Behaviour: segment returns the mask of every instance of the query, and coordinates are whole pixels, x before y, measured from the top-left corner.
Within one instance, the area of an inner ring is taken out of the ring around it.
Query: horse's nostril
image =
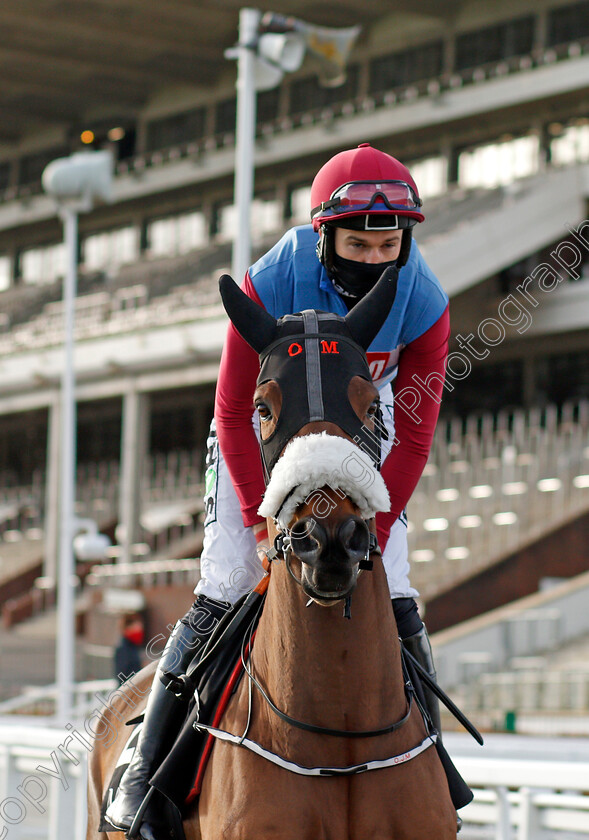
[[[338,537],[349,556],[362,558],[367,554],[369,546],[369,531],[366,523],[362,520],[355,517],[349,519],[340,526]]]
[[[291,546],[294,553],[302,562],[310,562],[318,557],[326,543],[326,537],[324,529],[317,521],[310,517],[305,517],[297,522],[291,529]]]

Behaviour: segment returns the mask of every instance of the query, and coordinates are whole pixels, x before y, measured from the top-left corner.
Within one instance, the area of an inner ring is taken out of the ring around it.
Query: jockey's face
[[[399,256],[402,239],[402,231],[398,230],[368,231],[359,231],[335,227],[335,252],[342,258],[368,264],[376,264],[394,261]]]

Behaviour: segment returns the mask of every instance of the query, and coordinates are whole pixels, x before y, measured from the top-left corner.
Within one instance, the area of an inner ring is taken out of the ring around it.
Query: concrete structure
[[[81,8],[65,19],[57,0],[32,11],[19,0],[7,0],[0,11],[0,68],[2,72],[0,150],[0,486],[8,509],[16,497],[15,488],[26,488],[38,513],[33,525],[44,530],[46,576],[54,575],[57,539],[58,385],[62,361],[60,225],[54,205],[40,190],[39,173],[49,160],[87,145],[111,148],[117,160],[113,202],[80,219],[80,289],[77,305],[76,366],[78,413],[78,460],[81,466],[119,462],[115,497],[120,559],[130,561],[141,542],[142,487],[147,461],[182,449],[202,454],[226,324],[214,283],[231,258],[235,114],[235,68],[222,51],[236,41],[239,3],[140,4],[125,0]],[[371,5],[352,0],[338,4],[338,25],[363,24],[342,88],[320,88],[311,58],[275,90],[258,95],[253,238],[259,254],[290,224],[306,221],[309,184],[317,167],[338,150],[368,140],[410,163],[424,196],[428,221],[416,236],[452,298],[455,386],[443,404],[446,414],[542,404],[589,396],[589,375],[582,363],[589,348],[589,322],[587,198],[589,194],[589,3],[546,0],[485,3],[463,0],[411,3],[398,0]],[[307,3],[273,3],[274,10],[309,17]],[[309,23],[333,25],[332,10],[318,4]],[[460,384],[460,354],[473,369],[467,382]],[[463,339],[472,333],[479,349],[466,352]],[[6,514],[0,529],[16,531]]]

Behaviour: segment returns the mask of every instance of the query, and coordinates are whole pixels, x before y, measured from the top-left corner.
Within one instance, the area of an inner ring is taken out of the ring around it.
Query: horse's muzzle
[[[341,600],[351,593],[356,583],[360,561],[367,556],[369,549],[369,531],[365,521],[356,516],[348,516],[343,519],[320,522],[309,515],[297,521],[290,529],[291,551],[302,563],[301,582],[304,590],[309,596],[325,602]]]

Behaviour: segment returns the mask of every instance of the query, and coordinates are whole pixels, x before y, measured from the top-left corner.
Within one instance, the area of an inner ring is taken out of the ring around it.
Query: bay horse
[[[267,517],[272,561],[266,598],[245,672],[217,728],[207,728],[215,739],[198,802],[183,813],[185,840],[450,840],[457,837],[457,821],[445,774],[434,745],[437,735],[427,726],[403,674],[401,651],[386,578],[374,534],[374,512],[388,509],[388,493],[375,464],[378,457],[378,394],[372,382],[364,353],[391,309],[396,289],[396,273],[389,271],[345,319],[312,311],[275,320],[226,277],[220,279],[225,308],[240,334],[261,354],[261,371],[254,399],[261,421],[262,457],[270,479],[260,512]],[[140,674],[104,712],[103,723],[119,735],[108,747],[98,741],[89,758],[88,840],[96,840],[100,802],[128,735],[123,722],[138,715],[139,703],[129,710],[124,692],[147,693],[154,668]]]

